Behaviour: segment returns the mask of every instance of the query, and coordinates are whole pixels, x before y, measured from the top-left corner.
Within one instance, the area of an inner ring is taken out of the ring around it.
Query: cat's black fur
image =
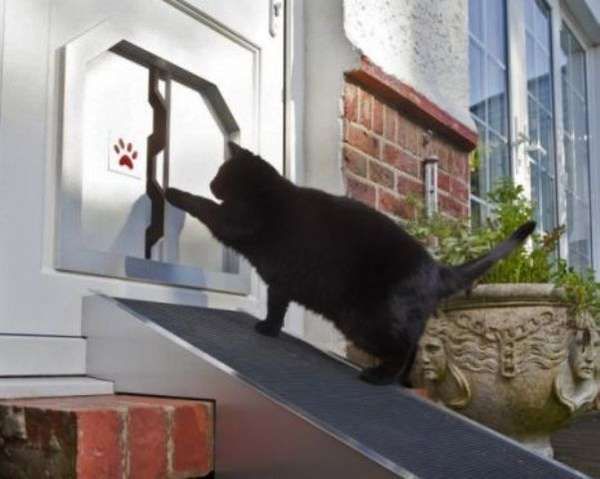
[[[426,320],[434,312],[441,299],[468,287],[497,261],[506,256],[534,230],[535,222],[526,223],[487,255],[458,267],[449,267],[436,263],[423,246],[390,218],[354,200],[295,185],[283,177],[267,162],[230,142],[231,159],[224,163],[210,185],[212,191],[222,204],[172,188],[167,190],[166,197],[169,202],[194,216],[207,226],[216,238],[248,259],[268,286],[268,312],[265,320],[257,323],[256,329],[262,334],[276,336],[282,327],[284,316],[290,301],[295,301],[331,320],[340,331],[358,347],[381,359],[381,365],[363,371],[361,378],[372,383],[385,384],[398,379],[406,385],[418,342],[423,332]]]

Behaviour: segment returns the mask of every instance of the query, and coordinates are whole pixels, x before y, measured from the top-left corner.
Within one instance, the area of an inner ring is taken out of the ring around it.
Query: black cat
[[[268,311],[266,319],[256,324],[258,332],[271,336],[278,335],[290,301],[295,301],[331,320],[340,331],[358,347],[381,359],[381,365],[362,371],[361,378],[371,383],[388,384],[397,379],[407,386],[418,342],[428,317],[434,312],[441,299],[468,287],[496,262],[520,245],[535,228],[535,222],[525,223],[508,238],[485,256],[457,267],[449,267],[437,263],[422,246],[390,218],[354,200],[295,185],[282,177],[267,161],[230,142],[231,158],[222,165],[209,187],[222,204],[172,188],[167,189],[166,199],[175,206],[191,214],[207,226],[216,238],[248,259],[268,285]]]

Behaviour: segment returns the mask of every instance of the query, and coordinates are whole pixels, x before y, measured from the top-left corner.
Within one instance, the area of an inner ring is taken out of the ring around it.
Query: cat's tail
[[[500,260],[505,258],[514,250],[523,243],[534,230],[537,225],[533,220],[525,223],[515,230],[510,237],[499,244],[488,253],[476,259],[457,266],[442,266],[440,269],[440,284],[438,295],[441,298],[449,296],[462,290],[469,289],[477,279],[487,272],[492,266]]]

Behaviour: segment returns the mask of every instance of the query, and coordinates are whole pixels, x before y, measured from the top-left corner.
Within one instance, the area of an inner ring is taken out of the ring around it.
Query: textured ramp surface
[[[326,430],[363,450],[369,450],[419,477],[435,479],[474,478],[498,479],[527,478],[556,479],[582,476],[558,464],[544,459],[454,415],[421,400],[395,386],[378,387],[357,380],[357,370],[284,333],[278,338],[268,338],[255,333],[252,327],[257,319],[243,313],[177,305],[124,300],[117,300],[138,315],[143,316],[233,369],[243,379]]]

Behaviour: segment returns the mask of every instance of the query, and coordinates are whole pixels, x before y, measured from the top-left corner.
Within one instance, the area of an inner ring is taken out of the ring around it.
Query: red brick
[[[358,122],[366,128],[371,130],[372,126],[372,105],[373,97],[361,89],[359,89],[358,100],[358,105],[359,109],[358,114]]]
[[[450,176],[444,172],[439,169],[438,170],[438,188],[441,190],[449,193],[450,191]]]
[[[167,413],[162,407],[154,406],[135,406],[130,408],[128,416],[127,430],[130,479],[163,479],[167,474]]]
[[[382,160],[392,166],[403,172],[419,178],[419,165],[417,159],[408,154],[402,150],[390,144],[385,144],[383,150]]]
[[[469,189],[461,180],[451,177],[450,180],[450,192],[453,197],[465,203],[468,201],[469,195]]]
[[[120,412],[116,410],[85,410],[77,412],[78,430],[77,475],[79,479],[119,479],[123,476],[124,456],[121,440],[123,424]]]
[[[422,182],[416,180],[404,175],[399,174],[397,177],[397,183],[396,188],[398,192],[404,195],[412,195],[422,197],[424,193],[424,186]]]
[[[350,171],[359,176],[366,177],[367,173],[367,157],[358,151],[347,145],[344,145],[343,152],[344,166]]]
[[[373,98],[373,123],[372,128],[374,132],[378,135],[383,135],[384,129],[384,106],[377,98]]]
[[[396,140],[396,127],[397,119],[398,115],[396,111],[386,106],[384,108],[384,129],[383,134],[386,139],[395,142]]]
[[[401,147],[407,149],[408,147],[407,143],[408,139],[408,121],[399,114],[397,117],[397,123],[396,132],[397,130],[396,143]]]
[[[173,413],[172,437],[173,445],[173,470],[177,477],[195,477],[205,475],[212,471],[213,445],[212,416],[208,407],[202,404],[194,406],[178,406]]]
[[[10,435],[3,434],[3,447],[4,455],[0,461],[0,477],[15,477],[14,471],[23,470],[26,477],[45,477],[89,479],[122,479],[126,478],[175,479],[203,476],[212,471],[213,463],[213,421],[212,404],[195,400],[137,396],[106,395],[99,396],[28,399],[0,401],[0,422],[5,425],[8,420],[12,425]],[[184,418],[176,426],[169,412],[185,408],[194,411],[194,419]],[[203,463],[201,468],[174,473],[168,466],[176,463],[180,465]],[[188,447],[191,440],[195,447]]]
[[[442,212],[454,217],[463,217],[465,213],[465,205],[461,203],[450,197],[443,195],[439,195],[438,198],[439,207]]]
[[[356,122],[358,118],[358,88],[354,85],[346,83],[344,90],[344,117],[351,121]]]
[[[376,183],[391,189],[395,188],[394,187],[394,171],[390,168],[373,160],[369,162],[369,179]]]
[[[391,214],[395,216],[407,219],[413,219],[415,214],[414,207],[408,204],[406,200],[396,195],[380,190],[378,209]]]
[[[451,148],[447,146],[447,145],[443,143],[439,143],[436,148],[439,161],[439,168],[447,172],[451,172],[450,160],[451,152]]]
[[[468,180],[468,154],[456,151],[450,151],[450,173],[455,176]]]
[[[348,143],[365,153],[373,157],[377,157],[379,152],[379,140],[366,131],[351,124],[347,124],[347,139]]]
[[[435,130],[438,130],[450,138],[459,148],[465,151],[471,151],[477,144],[477,133],[466,126],[447,112],[439,107],[422,94],[393,76],[386,73],[372,62],[364,55],[361,60],[361,67],[346,73],[347,77],[369,89],[369,91],[385,99],[392,104],[397,105],[412,118],[417,118]]]
[[[420,127],[409,121],[406,125],[406,149],[412,153],[417,156],[421,156],[422,150],[423,131]]]
[[[375,206],[376,191],[374,186],[363,182],[359,181],[353,177],[347,176],[347,192],[350,197],[357,200],[370,206]]]

